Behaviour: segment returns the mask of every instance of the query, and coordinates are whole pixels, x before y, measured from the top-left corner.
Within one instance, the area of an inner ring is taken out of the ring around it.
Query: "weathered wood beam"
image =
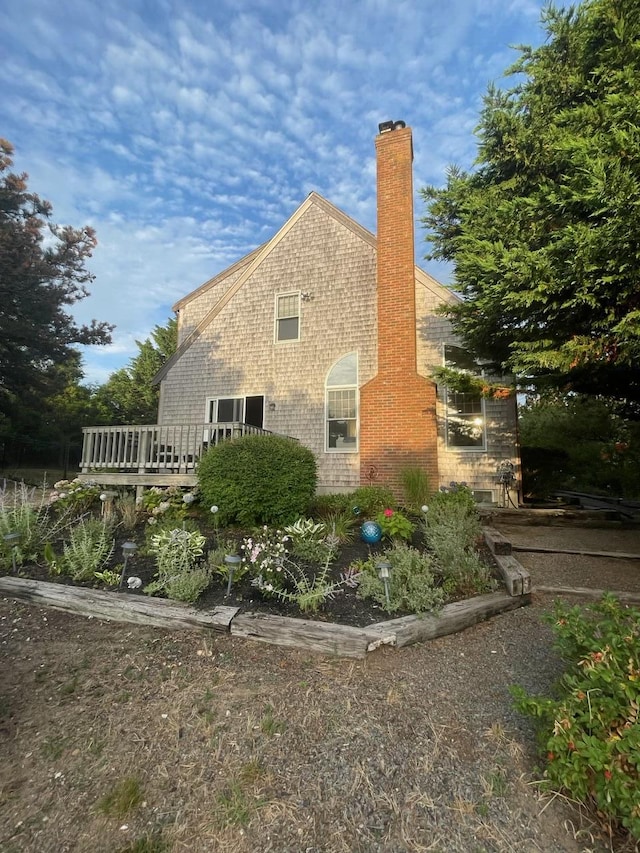
[[[379,639],[378,633],[374,630],[343,625],[257,613],[247,613],[236,616],[231,623],[231,635],[272,644],[326,654],[362,658],[366,655],[369,644]]]
[[[494,554],[493,556],[499,573],[507,589],[508,593],[512,596],[528,595],[531,591],[531,576],[527,569],[512,555],[503,555]]]
[[[561,587],[542,585],[535,585],[533,589],[533,593],[541,593],[555,595],[563,595],[583,597],[596,600],[600,599],[607,593],[612,595],[621,601],[630,603],[640,605],[640,593],[624,591],[625,590],[610,590],[576,587]]]
[[[487,545],[493,554],[504,555],[510,555],[512,552],[512,545],[509,539],[493,527],[485,527],[483,530],[484,539]]]
[[[227,632],[233,616],[238,612],[238,608],[222,606],[206,611],[197,609],[183,603],[127,593],[117,593],[21,578],[3,577],[0,581],[0,593],[39,606],[46,606],[69,612],[101,619],[152,625],[170,629],[181,628]]]
[[[395,636],[394,645],[399,648],[417,642],[421,642],[454,633],[486,620],[495,615],[530,604],[531,599],[530,595],[512,596],[504,592],[496,592],[467,599],[446,605],[436,614],[424,614],[407,616],[370,626],[384,637]]]

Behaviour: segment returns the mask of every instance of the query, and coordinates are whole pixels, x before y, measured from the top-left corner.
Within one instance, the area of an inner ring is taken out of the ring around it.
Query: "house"
[[[430,379],[432,366],[465,361],[448,321],[437,313],[438,306],[458,298],[415,264],[411,129],[402,122],[384,122],[375,140],[377,163],[377,237],[313,191],[270,240],[175,304],[178,320],[178,350],[155,377],[161,388],[157,426],[114,428],[108,441],[97,427],[86,432],[83,464],[84,473],[106,467],[137,471],[137,483],[175,472],[193,478],[193,465],[204,446],[230,435],[266,431],[292,436],[314,450],[318,465],[318,491],[349,491],[363,484],[387,484],[401,496],[401,471],[418,467],[427,473],[432,488],[454,481],[466,481],[480,499],[496,503],[500,496],[496,473],[501,462],[518,463],[515,401],[448,392]]]

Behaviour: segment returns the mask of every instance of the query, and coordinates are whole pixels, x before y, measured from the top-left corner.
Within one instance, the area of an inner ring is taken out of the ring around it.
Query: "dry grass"
[[[485,673],[470,656],[482,637],[494,648],[489,626],[479,626],[466,644],[459,636],[397,652],[385,649],[366,661],[345,662],[240,641],[103,623],[0,601],[0,665],[4,674],[0,692],[0,736],[4,759],[0,771],[0,848],[5,853],[58,853],[62,851],[232,853],[424,853],[428,851],[591,851],[591,836],[581,836],[575,811],[557,800],[544,808],[529,781],[533,771],[530,733],[513,733],[506,687],[515,673],[498,674],[499,658],[489,655]],[[489,721],[479,708],[495,708]],[[470,669],[455,673],[452,660]],[[502,691],[497,703],[487,687]]]

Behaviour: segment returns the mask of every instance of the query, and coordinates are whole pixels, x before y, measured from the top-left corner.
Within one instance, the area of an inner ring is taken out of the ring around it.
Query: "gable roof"
[[[312,205],[316,205],[370,245],[375,249],[377,245],[376,237],[369,231],[313,190],[304,201],[271,239],[237,262],[209,280],[173,305],[173,311],[178,311],[194,299],[218,285],[231,274],[241,271],[235,283],[220,297],[152,379],[152,385],[158,384],[173,366],[201,335],[213,320],[230,301],[257,269]],[[440,296],[443,301],[451,301],[452,296],[456,302],[456,297],[442,285],[420,268],[416,267],[416,279],[423,286]]]

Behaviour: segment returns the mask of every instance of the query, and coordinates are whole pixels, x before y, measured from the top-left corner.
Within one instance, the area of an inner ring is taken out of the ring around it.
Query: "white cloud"
[[[17,167],[31,173],[31,188],[53,202],[55,221],[95,226],[100,244],[90,265],[96,276],[91,297],[76,307],[83,322],[92,317],[117,323],[113,347],[85,354],[92,372],[125,363],[135,352],[134,339],[146,337],[156,323],[164,322],[173,302],[271,236],[312,189],[321,193],[373,231],[375,227],[375,166],[373,140],[379,120],[404,118],[414,129],[415,184],[442,183],[448,162],[470,166],[476,153],[473,133],[483,91],[516,57],[509,44],[542,39],[537,23],[543,0],[424,0],[327,0],[319,5],[295,0],[219,0],[215,3],[186,0],[178,6],[159,0],[151,8],[140,0],[106,0],[98,6],[90,0],[64,0],[62,7],[35,0],[6,0],[0,42],[5,134],[17,147]]]

